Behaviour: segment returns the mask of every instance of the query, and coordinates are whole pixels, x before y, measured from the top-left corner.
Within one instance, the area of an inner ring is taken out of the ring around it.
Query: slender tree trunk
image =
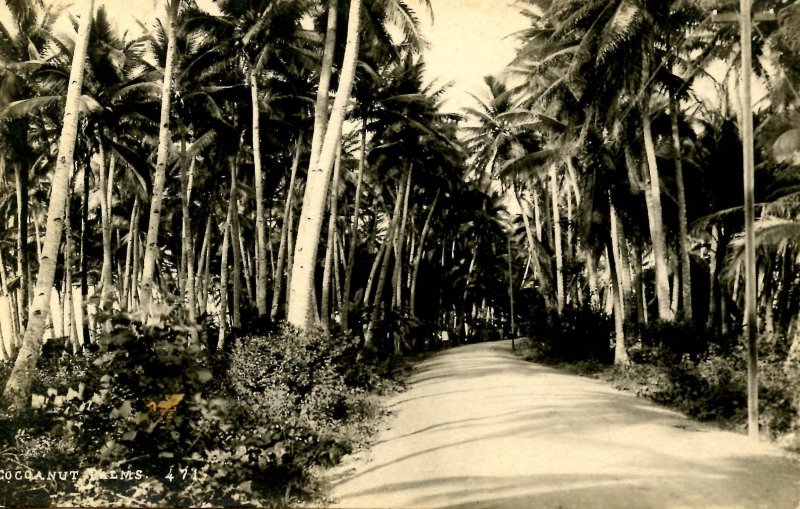
[[[373,306],[371,311],[370,318],[365,335],[365,345],[371,346],[373,341],[374,330],[378,322],[381,306],[383,299],[383,292],[390,259],[392,254],[392,247],[394,240],[401,214],[401,209],[406,190],[402,180],[398,185],[398,189],[392,218],[386,238],[384,242],[383,260],[378,278],[377,283]]]
[[[379,248],[369,274],[363,298],[363,305],[368,308],[370,304],[370,297],[372,293],[372,288],[383,258],[384,251],[388,248],[385,241]]]
[[[301,131],[298,136],[291,170],[290,179],[287,188],[287,194],[284,207],[282,228],[278,251],[275,279],[273,289],[272,305],[271,310],[271,319],[276,320],[280,306],[284,267],[284,261],[287,256],[287,251],[288,241],[291,234],[289,217],[292,212],[295,183],[302,148],[303,136]],[[288,250],[291,254],[291,249]]]
[[[599,299],[599,294],[597,284],[597,271],[593,254],[588,251],[586,258],[586,267],[589,291],[589,301],[592,308],[596,309],[600,306]]]
[[[425,242],[427,238],[433,216],[437,206],[441,189],[437,189],[437,191],[426,218],[420,237],[419,245],[415,256],[412,270],[412,274],[410,290],[410,310],[411,316],[416,316],[416,292],[418,276],[422,258],[424,254],[424,250]]]
[[[400,228],[399,233],[396,237],[395,241],[396,245],[396,255],[395,274],[396,280],[395,295],[395,299],[398,309],[403,310],[402,288],[403,280],[404,248],[404,244],[406,236],[406,228],[408,212],[409,197],[413,188],[412,183],[413,164],[409,166],[407,181],[405,187],[405,191]]]
[[[656,275],[656,293],[660,319],[670,321],[674,318],[670,308],[669,273],[667,259],[667,251],[663,220],[661,201],[660,181],[649,116],[645,108],[641,110],[643,134],[648,173],[649,178],[645,180],[647,188],[646,192],[649,197],[648,204],[648,209],[650,220],[651,237]]]
[[[632,282],[634,286],[635,290],[636,319],[639,324],[647,324],[647,303],[643,278],[642,257],[641,248],[634,245],[632,250],[633,270]]]
[[[84,346],[88,346],[91,342],[91,337],[89,325],[88,300],[89,285],[88,282],[88,267],[89,257],[87,251],[89,228],[89,200],[90,176],[89,165],[87,164],[83,171],[83,180],[81,222],[80,245],[80,256],[79,261],[80,265],[81,303],[80,301],[81,317],[81,326],[82,338]]]
[[[266,227],[264,213],[264,196],[260,133],[260,114],[258,84],[258,66],[254,66],[249,76],[252,108],[252,143],[255,172],[256,232],[256,304],[259,316],[266,316],[267,312],[267,248]],[[239,243],[236,238],[233,243]]]
[[[243,288],[247,299],[252,302],[255,302],[255,289],[253,285],[253,266],[247,246],[244,240],[244,234],[240,225],[238,238],[237,240],[242,257],[243,284]],[[267,244],[269,245],[269,240],[267,240]]]
[[[333,67],[336,45],[338,18],[338,8],[339,0],[328,0],[328,11],[325,42],[320,70],[320,78],[315,103],[315,109],[314,126],[312,138],[309,169],[318,165],[319,159],[327,129],[329,117],[328,109],[330,85]]]
[[[335,244],[336,220],[338,215],[337,206],[338,182],[339,182],[341,162],[341,150],[335,161],[329,204],[330,202],[330,209],[327,236],[322,285],[321,304],[320,316],[322,325],[325,330],[329,330],[330,314],[330,295],[331,275],[336,247]]]
[[[168,20],[166,27],[167,43],[167,50],[161,94],[161,108],[159,126],[159,142],[157,152],[156,170],[153,182],[153,192],[150,207],[140,296],[142,309],[149,313],[154,291],[154,276],[156,259],[158,255],[158,236],[163,203],[163,197],[166,180],[166,169],[169,157],[170,133],[170,118],[172,86],[176,55],[176,28],[179,0],[172,0],[169,5]]]
[[[137,210],[136,227],[134,231],[133,242],[132,267],[130,290],[130,300],[129,309],[133,309],[138,301],[139,280],[141,269],[140,264],[142,256],[141,251],[141,241],[139,231],[139,223],[141,215],[141,210]]]
[[[336,154],[340,146],[342,127],[354,79],[359,48],[360,24],[362,0],[352,0],[350,4],[346,44],[339,83],[318,163],[309,170],[298,231],[290,291],[288,321],[293,325],[300,328],[306,328],[313,324],[314,317],[312,301],[317,253],[319,245],[321,226],[331,172]]]
[[[673,144],[675,152],[675,175],[678,210],[681,280],[684,318],[691,321],[693,313],[692,304],[691,265],[690,258],[690,241],[688,231],[687,213],[681,149],[680,134],[678,120],[678,112],[679,104],[677,98],[672,95],[670,103],[670,114],[672,129]]]
[[[286,285],[287,289],[286,296],[286,305],[288,310],[288,289],[291,288],[292,275],[292,271],[294,263],[295,242],[296,238],[294,234],[294,208],[290,208],[287,220],[288,221],[287,238],[287,264]]]
[[[342,244],[341,246],[341,236],[338,229],[335,232],[335,236],[334,243],[337,247],[334,251],[333,275],[336,304],[336,308],[339,312],[339,316],[341,317],[341,311],[343,303],[341,274],[340,271],[344,258],[344,249]]]
[[[557,169],[555,165],[551,165],[549,172],[550,187],[553,222],[554,242],[556,262],[556,286],[557,308],[560,313],[563,310],[565,297],[564,294],[563,257],[562,248],[562,237],[559,208]]]
[[[511,235],[509,234],[507,238],[508,262],[508,287],[510,311],[510,333],[513,339],[515,335],[516,328],[515,317],[514,281],[513,278],[513,255],[512,250]]]
[[[533,211],[536,239],[541,242],[542,238],[542,232],[543,228],[542,223],[542,217],[538,190],[534,187],[532,194]],[[518,203],[520,198],[517,198]]]
[[[81,347],[74,324],[74,310],[72,286],[73,286],[72,267],[72,261],[74,249],[71,232],[70,203],[69,192],[66,200],[64,220],[65,225],[64,262],[65,282],[63,296],[63,318],[62,322],[64,331],[64,336],[67,337],[67,342],[72,345],[73,353],[78,353]]]
[[[612,244],[615,256],[619,263],[615,264],[617,267],[617,274],[620,284],[620,289],[622,293],[623,313],[625,317],[631,316],[634,308],[632,294],[633,296],[630,269],[629,252],[622,223],[610,198],[609,198]]]
[[[242,254],[239,242],[240,235],[238,190],[234,200],[231,219],[231,237],[230,242],[233,254],[233,288],[232,319],[233,327],[237,329],[241,328],[241,306],[242,284]]]
[[[123,277],[123,295],[120,300],[120,304],[125,306],[126,310],[130,308],[132,303],[130,297],[130,290],[132,286],[131,281],[132,272],[131,272],[134,253],[133,247],[137,233],[138,214],[139,200],[135,196],[129,223],[129,230],[127,242],[125,262],[125,267]]]
[[[58,253],[63,231],[66,200],[69,193],[69,178],[72,167],[80,113],[80,100],[84,74],[84,63],[86,56],[90,29],[94,8],[94,0],[87,0],[82,14],[72,62],[57,160],[52,182],[46,232],[42,256],[40,260],[33,302],[21,348],[5,387],[3,396],[11,411],[17,414],[24,412],[30,401],[30,392],[36,365],[41,353],[44,329],[50,305],[50,299],[55,277]]]
[[[183,233],[182,242],[182,250],[186,273],[185,284],[185,295],[189,322],[192,327],[190,331],[190,341],[195,344],[198,340],[198,333],[194,327],[197,317],[194,265],[194,255],[192,237],[192,230],[190,210],[191,191],[196,160],[193,156],[187,168],[184,151],[181,163],[181,191],[182,229]]]
[[[626,350],[624,330],[624,313],[620,288],[620,283],[617,274],[622,270],[619,265],[620,261],[617,257],[615,252],[613,258],[609,255],[607,247],[606,255],[609,261],[615,267],[610,267],[611,284],[613,304],[615,328],[615,344],[614,363],[618,365],[627,365],[629,361]]]
[[[219,331],[217,347],[217,351],[223,351],[227,334],[228,320],[228,286],[229,280],[228,253],[230,248],[231,230],[231,224],[234,211],[237,189],[237,169],[236,164],[231,162],[231,181],[228,208],[225,222],[223,228],[223,241],[221,249],[220,278],[220,284],[219,288],[220,296],[219,325]]]
[[[621,225],[614,206],[609,196],[610,218],[611,248],[613,253],[615,263],[614,264],[616,280],[620,283],[621,288],[623,284],[623,266],[621,252],[621,245],[624,241],[624,238],[621,239]],[[627,313],[626,306],[627,302],[623,296],[622,301],[622,311],[624,317]],[[621,294],[625,296],[624,289]]]
[[[671,291],[671,301],[670,308],[674,316],[676,314],[679,308],[681,282],[680,281],[680,274],[677,270],[673,270],[673,274],[670,278],[672,282]]]
[[[2,283],[2,294],[7,299],[9,306],[9,315],[10,321],[9,325],[11,336],[10,338],[3,337],[5,348],[7,348],[8,360],[14,360],[16,355],[18,345],[22,344],[19,335],[22,333],[16,310],[14,309],[15,305],[12,294],[9,290],[9,284],[2,253],[0,253],[0,280]]]
[[[717,280],[718,268],[717,264],[718,256],[718,229],[713,225],[711,235],[711,246],[709,250],[709,305],[708,316],[706,324],[706,328],[710,330],[714,327],[717,311],[717,301],[719,292],[717,290]]]
[[[359,150],[360,154],[358,165],[358,171],[355,195],[354,200],[354,208],[350,239],[345,272],[345,277],[343,293],[343,302],[341,316],[341,323],[345,330],[349,330],[349,312],[351,304],[351,292],[352,278],[355,262],[355,256],[358,243],[358,235],[363,177],[365,167],[366,149],[366,119],[362,119],[362,123],[360,135],[360,146]]]
[[[527,211],[522,202],[519,191],[515,181],[512,185],[515,198],[519,208],[520,208],[528,244],[528,250],[535,274],[537,275],[541,274],[538,257],[536,253],[533,233]],[[534,198],[535,200],[539,197],[534,193]],[[539,227],[537,224],[537,230]]]
[[[208,286],[207,275],[210,275],[208,268],[210,261],[210,256],[211,228],[213,213],[210,212],[207,217],[202,245],[201,244],[200,258],[197,269],[198,279],[196,286],[200,288],[198,303],[198,307],[201,313],[207,313]]]
[[[19,303],[19,315],[22,317],[21,324],[24,329],[27,319],[28,305],[30,301],[30,284],[28,276],[29,270],[28,237],[28,212],[29,208],[28,183],[28,169],[24,168],[21,162],[17,162],[14,166],[15,174],[17,209],[18,237],[17,238],[17,272],[20,283],[19,292],[21,296]]]
[[[108,188],[108,174],[113,174],[115,163],[115,159],[112,154],[109,161],[102,143],[100,143],[100,152],[99,179],[101,218],[101,224],[103,248],[103,260],[101,272],[102,287],[100,298],[100,308],[106,310],[110,304],[110,296],[113,285],[111,235],[111,213],[107,190]]]

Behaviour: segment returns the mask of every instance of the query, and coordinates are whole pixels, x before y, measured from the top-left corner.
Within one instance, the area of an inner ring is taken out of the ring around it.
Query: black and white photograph
[[[800,0],[0,0],[0,508],[116,507],[127,508],[249,507],[315,509],[800,509]]]

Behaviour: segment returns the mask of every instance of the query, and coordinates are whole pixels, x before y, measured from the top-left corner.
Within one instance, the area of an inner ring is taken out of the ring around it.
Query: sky
[[[421,16],[425,20],[424,29],[431,46],[424,54],[430,80],[438,78],[442,83],[453,82],[453,87],[447,96],[446,109],[454,111],[473,103],[470,93],[481,96],[485,90],[483,76],[500,73],[514,57],[516,44],[511,35],[529,26],[529,21],[520,14],[520,7],[512,0],[431,0],[433,8],[433,22],[426,16]]]
[[[442,85],[453,81],[453,86],[445,96],[445,110],[458,111],[465,106],[473,104],[469,93],[480,95],[484,92],[483,78],[486,74],[498,74],[514,56],[515,42],[509,35],[527,26],[527,21],[520,13],[520,9],[513,0],[432,0],[433,18],[422,8],[416,8],[423,25],[422,30],[430,44],[424,55],[427,68],[427,78]],[[145,21],[154,19],[159,12],[163,12],[163,0],[96,0],[96,6],[105,5],[112,19],[117,21],[121,29],[137,30],[136,18]],[[5,22],[8,18],[4,0],[0,5],[0,20]],[[201,7],[213,6],[212,0],[198,0]],[[66,0],[54,3],[68,4]],[[413,6],[418,0],[410,2]]]

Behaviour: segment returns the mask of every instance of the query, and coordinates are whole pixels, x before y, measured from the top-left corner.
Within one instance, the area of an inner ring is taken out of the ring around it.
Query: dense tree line
[[[487,93],[460,117],[442,110],[443,88],[425,81],[419,18],[403,0],[283,0],[217,1],[212,13],[187,0],[167,1],[154,29],[132,37],[89,0],[71,19],[76,36],[55,34],[57,13],[40,2],[7,1],[13,22],[0,30],[2,162],[2,358],[16,363],[4,394],[19,410],[29,402],[31,381],[44,338],[62,338],[73,353],[91,347],[116,312],[154,314],[161,305],[183,309],[191,325],[190,342],[223,351],[235,334],[283,319],[300,328],[343,329],[358,337],[363,348],[398,354],[424,345],[435,331],[446,328],[463,338],[487,324],[514,334],[531,306],[562,312],[567,307],[587,307],[614,315],[616,363],[628,363],[627,331],[635,324],[683,319],[725,332],[738,329],[743,319],[742,163],[736,78],[739,64],[738,28],[714,21],[730,7],[707,0],[664,2],[637,0],[526,2],[531,27],[518,34],[520,49],[503,78],[487,77]],[[768,89],[756,115],[756,180],[759,312],[765,347],[797,336],[796,171],[798,148],[798,4],[777,0],[756,3],[756,11],[776,14],[754,32],[755,72]]]
[[[749,194],[743,191],[742,122],[740,87],[741,50],[736,5],[706,1],[662,2],[623,0],[594,2],[530,0],[524,9],[531,27],[519,33],[520,49],[503,78],[487,77],[487,92],[470,112],[469,145],[476,156],[474,172],[500,180],[521,211],[517,257],[532,268],[517,283],[517,288],[536,288],[546,306],[561,311],[565,306],[603,309],[615,318],[615,363],[625,365],[637,337],[627,338],[638,326],[654,321],[685,321],[721,334],[740,333],[745,314],[745,250],[744,205]],[[800,5],[796,2],[754,2],[753,79],[767,90],[755,113],[755,185],[756,221],[753,229],[757,266],[758,347],[767,355],[780,355],[788,370],[795,370],[798,344],[796,197],[799,145],[797,116],[800,63],[797,52]]]
[[[67,350],[81,352],[109,330],[109,319],[119,313],[157,314],[165,305],[183,310],[192,326],[190,340],[211,349],[224,349],[232,336],[285,318],[300,329],[317,325],[354,331],[366,347],[390,353],[416,348],[406,330],[415,326],[431,335],[441,309],[452,322],[480,307],[487,316],[492,305],[475,286],[481,269],[497,276],[505,309],[504,275],[492,241],[505,239],[496,221],[491,231],[480,228],[494,197],[462,179],[469,155],[457,136],[459,116],[441,111],[443,88],[425,83],[419,18],[406,2],[218,1],[210,13],[189,0],[166,2],[154,29],[135,37],[121,31],[104,9],[89,2],[73,14],[55,12],[41,2],[7,2],[13,25],[2,27],[2,149],[6,246],[2,251],[4,324],[1,356],[16,363],[4,394],[20,410],[28,404],[31,379],[45,338],[64,338]],[[59,17],[69,16],[77,35],[62,35],[54,28]]]

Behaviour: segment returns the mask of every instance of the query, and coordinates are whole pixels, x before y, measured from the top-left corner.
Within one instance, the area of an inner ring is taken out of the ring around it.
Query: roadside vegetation
[[[709,331],[686,321],[667,322],[657,321],[632,327],[627,333],[629,363],[623,366],[614,364],[613,338],[614,330],[613,323],[606,314],[568,308],[561,316],[554,314],[539,317],[527,331],[529,336],[518,342],[518,355],[528,360],[609,382],[615,387],[681,412],[695,419],[742,433],[747,432],[747,386],[746,351],[737,335]],[[761,434],[765,440],[773,440],[789,450],[800,451],[800,423],[797,396],[800,386],[796,358],[789,354],[790,342],[787,337],[771,338],[761,335],[759,339],[759,350],[770,353],[759,358],[759,410]]]

